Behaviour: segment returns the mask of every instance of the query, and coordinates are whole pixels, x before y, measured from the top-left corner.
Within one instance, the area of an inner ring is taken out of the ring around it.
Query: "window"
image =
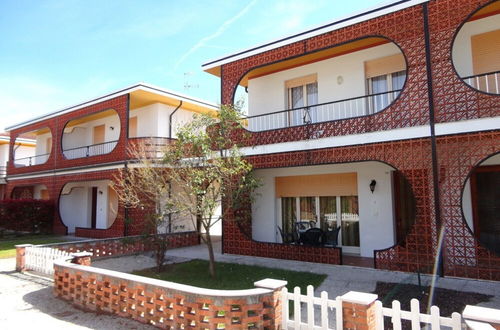
[[[285,82],[285,86],[287,91],[287,99],[288,109],[299,109],[287,112],[287,120],[290,126],[296,126],[316,121],[315,120],[315,113],[314,108],[310,108],[309,106],[318,104],[318,92],[317,75],[313,74],[307,76],[290,80]]]
[[[406,71],[404,58],[402,54],[397,54],[365,62],[365,70],[367,94],[372,96],[367,99],[367,114],[375,113],[385,108],[396,99],[400,92],[406,79]]]

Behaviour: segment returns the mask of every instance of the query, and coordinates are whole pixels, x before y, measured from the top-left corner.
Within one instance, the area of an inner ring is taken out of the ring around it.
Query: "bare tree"
[[[180,128],[177,133],[177,140],[166,149],[163,160],[165,165],[169,168],[168,179],[174,188],[169,203],[173,210],[185,216],[189,216],[199,229],[203,231],[202,240],[207,245],[209,257],[209,272],[212,277],[216,277],[215,260],[211,230],[214,225],[226,218],[229,213],[236,215],[235,220],[241,220],[233,211],[250,202],[254,191],[259,185],[259,181],[252,176],[252,166],[243,157],[233,136],[241,136],[242,131],[241,126],[242,121],[239,110],[232,107],[222,106],[217,117],[206,115],[196,116],[194,120]]]
[[[128,208],[132,209],[137,208],[143,212],[144,224],[143,230],[145,243],[150,245],[154,252],[158,271],[159,273],[162,269],[166,260],[165,254],[168,248],[168,235],[157,235],[171,226],[171,204],[167,201],[171,190],[171,185],[169,181],[168,170],[162,162],[161,158],[166,148],[166,145],[159,145],[155,139],[145,139],[140,142],[134,143],[128,148],[129,155],[136,161],[130,163],[127,168],[121,169],[115,177],[113,186],[117,193],[120,201]],[[126,221],[136,221],[139,219],[126,219]]]

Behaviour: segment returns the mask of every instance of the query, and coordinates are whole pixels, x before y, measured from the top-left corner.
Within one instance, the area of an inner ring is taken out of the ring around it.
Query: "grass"
[[[58,243],[64,241],[52,235],[24,235],[22,236],[11,236],[4,238],[0,238],[0,258],[8,258],[15,257],[16,254],[15,249],[15,245],[22,244],[39,244]]]
[[[305,272],[299,272],[287,270],[255,266],[218,262],[216,264],[216,270],[217,274],[216,279],[212,279],[209,275],[208,270],[208,261],[202,260],[191,260],[189,262],[167,265],[162,273],[157,273],[155,269],[150,269],[139,271],[135,271],[134,274],[157,279],[190,285],[198,287],[213,289],[230,290],[247,289],[254,288],[253,282],[267,278],[283,280],[288,281],[287,287],[290,292],[296,286],[300,286],[302,294],[305,294],[307,285],[313,285],[316,289],[328,275]]]

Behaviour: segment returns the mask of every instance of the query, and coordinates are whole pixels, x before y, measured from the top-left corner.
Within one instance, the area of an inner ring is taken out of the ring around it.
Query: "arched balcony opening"
[[[52,141],[53,141],[51,132],[49,128],[45,127],[40,129],[24,133],[17,136],[13,148],[13,161],[15,167],[22,167],[38,165],[46,163],[49,158],[52,151]]]
[[[111,109],[69,121],[64,128],[62,139],[62,148],[63,154],[66,159],[72,159],[89,157],[111,153],[118,143],[121,128],[119,115],[115,110]]]
[[[238,84],[248,90],[248,117],[244,124],[249,131],[262,131],[351,118],[375,114],[387,108],[397,99],[405,85],[407,72],[406,60],[400,48],[389,39],[382,37],[367,37],[316,52],[252,69],[244,75]]]
[[[500,94],[500,52],[500,1],[494,1],[471,14],[466,21],[462,24],[455,37],[452,50],[452,59],[455,70],[462,81],[469,86],[481,92],[492,94]]]

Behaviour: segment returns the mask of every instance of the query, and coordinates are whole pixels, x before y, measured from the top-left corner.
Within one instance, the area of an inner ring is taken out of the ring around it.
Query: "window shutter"
[[[368,61],[365,61],[365,72],[366,78],[370,78],[374,77],[388,74],[401,71],[406,70],[406,65],[404,57],[402,54],[396,54]]]
[[[475,35],[471,36],[471,44],[473,67],[473,74],[476,75],[500,70],[500,29],[497,30]]]
[[[357,173],[342,173],[340,174],[330,174],[316,175],[298,176],[276,177],[275,182],[276,198],[285,197],[316,196],[350,196],[357,195]]]

